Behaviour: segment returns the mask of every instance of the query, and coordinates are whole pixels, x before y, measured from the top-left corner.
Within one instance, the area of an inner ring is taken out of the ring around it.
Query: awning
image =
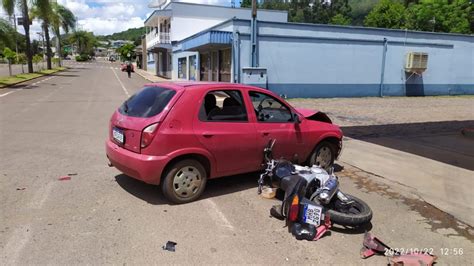
[[[223,46],[228,46],[232,44],[232,32],[216,31],[208,31],[197,35],[193,36],[181,41],[181,50],[186,51],[195,51],[202,50],[207,48]]]

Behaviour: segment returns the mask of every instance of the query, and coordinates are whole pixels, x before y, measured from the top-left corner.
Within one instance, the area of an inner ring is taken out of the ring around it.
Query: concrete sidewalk
[[[474,195],[473,191],[474,183],[474,171],[472,171],[402,151],[367,142],[354,139],[349,139],[344,143],[345,147],[340,161],[380,176],[387,180],[400,184],[410,192],[414,193],[430,204],[466,223],[472,226],[474,225]]]
[[[139,70],[136,66],[135,68],[135,73],[141,76],[145,79],[151,82],[170,82],[173,80],[169,79],[164,79],[166,78],[159,77],[148,72],[144,70],[140,69]]]

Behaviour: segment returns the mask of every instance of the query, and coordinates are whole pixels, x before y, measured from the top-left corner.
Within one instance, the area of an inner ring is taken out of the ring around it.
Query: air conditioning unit
[[[416,73],[420,74],[422,73],[427,69],[428,61],[428,55],[427,53],[419,52],[410,52],[406,54],[405,71],[408,72]]]

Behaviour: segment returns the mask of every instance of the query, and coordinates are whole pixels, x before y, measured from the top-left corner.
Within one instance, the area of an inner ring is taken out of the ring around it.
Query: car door
[[[193,127],[196,135],[204,147],[211,152],[216,160],[217,175],[229,175],[257,170],[261,162],[261,158],[257,149],[257,137],[254,123],[249,123],[249,117],[244,102],[241,89],[222,89],[213,89],[205,92],[200,100],[200,105],[199,112],[196,116]]]
[[[277,139],[274,148],[274,158],[284,158],[288,160],[294,160],[301,161],[306,158],[299,158],[304,155],[304,143],[300,128],[300,124],[295,121],[290,108],[284,103],[273,96],[263,92],[250,90],[248,93],[249,99],[253,107],[257,136],[257,140],[260,151],[264,148],[267,143],[272,139]]]

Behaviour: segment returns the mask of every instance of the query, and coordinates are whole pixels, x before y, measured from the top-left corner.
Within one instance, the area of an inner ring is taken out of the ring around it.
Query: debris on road
[[[26,189],[26,187],[22,187],[20,188],[16,188],[17,191],[21,191]]]
[[[71,180],[71,176],[67,175],[68,176],[61,176],[57,179],[60,181],[62,181]]]
[[[162,247],[163,250],[172,251],[170,252],[175,252],[175,247],[177,244],[178,243],[171,241],[169,241],[165,244],[166,245]]]
[[[376,254],[385,256],[389,257],[390,265],[409,265],[432,266],[438,257],[427,252],[419,251],[421,252],[408,252],[404,253],[390,247],[384,243],[379,239],[371,234],[372,233],[367,232],[364,236],[363,242],[363,246],[361,250],[361,258],[365,259],[370,257]]]
[[[75,176],[79,174],[77,173],[69,173],[66,175],[71,176]]]

